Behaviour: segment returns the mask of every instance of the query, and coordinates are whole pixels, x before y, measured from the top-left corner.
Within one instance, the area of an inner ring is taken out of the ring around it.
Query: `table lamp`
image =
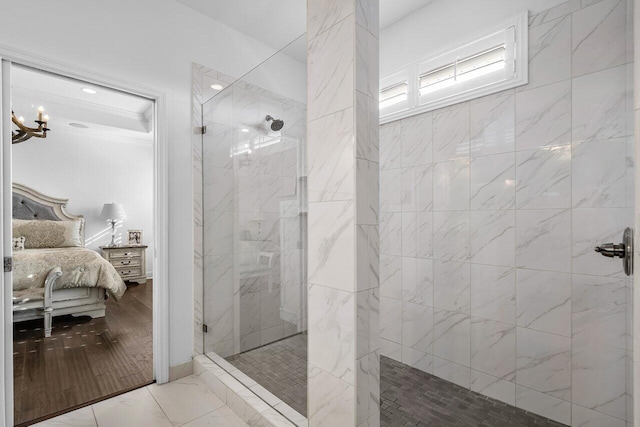
[[[117,222],[126,219],[125,211],[122,205],[117,203],[105,203],[102,209],[101,217],[111,223],[111,242],[107,247],[116,247],[117,245],[115,242],[115,226]]]

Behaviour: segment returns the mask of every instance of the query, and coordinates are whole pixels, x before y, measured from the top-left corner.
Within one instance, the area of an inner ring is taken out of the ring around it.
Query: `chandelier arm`
[[[14,112],[12,110],[12,116],[11,116],[13,124],[15,124],[18,129],[12,132],[12,144],[15,144],[23,142],[33,137],[40,138],[47,138],[47,132],[51,130],[46,127],[46,122],[39,120],[34,121],[38,124],[38,128],[33,128],[26,126],[16,117]]]
[[[31,136],[27,134],[23,134],[16,138],[12,138],[12,144],[17,144],[25,141],[31,138]]]

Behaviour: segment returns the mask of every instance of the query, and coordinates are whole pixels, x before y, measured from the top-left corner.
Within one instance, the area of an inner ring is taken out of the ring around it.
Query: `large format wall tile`
[[[355,239],[354,206],[352,201],[339,202],[309,203],[309,281],[316,284],[352,292],[355,288],[354,276],[355,272],[353,268],[355,252]]]
[[[401,204],[403,212],[410,212],[417,211],[419,212],[432,210],[433,204],[433,166],[430,164],[403,168],[401,172],[402,182]]]
[[[401,362],[415,368],[433,375],[433,360],[434,358],[432,354],[422,352],[418,350],[412,348],[406,347],[402,347],[402,351]]]
[[[626,44],[625,39],[627,35],[625,30],[627,9],[627,2],[623,0],[604,0],[576,12],[572,16],[572,63],[573,75],[577,76],[623,64],[626,60]]]
[[[626,161],[626,142],[625,137],[602,141],[590,141],[575,144],[572,151],[572,199],[573,207],[626,207],[625,179],[627,174]]]
[[[470,190],[469,173],[469,168],[470,160],[466,158],[435,164],[433,173],[434,191],[433,197],[434,201],[433,207],[434,211],[438,211],[469,210],[469,194]]]
[[[483,373],[472,369],[471,372],[471,380],[470,389],[474,391],[501,401],[513,406],[515,406],[515,383]]]
[[[350,200],[354,198],[355,183],[353,163],[355,154],[352,141],[353,117],[353,109],[349,108],[313,121],[309,122],[308,155],[308,173],[315,177],[308,183],[308,196],[310,202],[341,200]]]
[[[401,167],[401,159],[402,129],[401,122],[393,122],[381,127],[379,139],[379,156],[381,169],[396,169]]]
[[[426,353],[433,354],[433,322],[434,316],[432,307],[417,304],[407,303],[403,303],[402,318],[402,342],[403,348],[408,347]]]
[[[524,150],[549,146],[565,145],[571,143],[571,81],[564,81],[558,83],[517,93],[516,98],[516,150]]]
[[[355,42],[353,17],[348,17],[314,38],[310,38],[308,44],[308,56],[307,60],[308,66],[308,101],[308,121],[310,122],[331,113],[352,107],[355,89],[354,76],[354,57],[353,53]]]
[[[571,78],[571,16],[565,16],[529,29],[529,83],[526,88],[542,86]]]
[[[567,337],[571,337],[571,274],[567,273],[552,272],[535,270],[518,269],[516,275],[516,319],[517,325],[525,328],[562,335]]]
[[[511,381],[515,380],[516,344],[516,331],[515,327],[511,325],[490,320],[472,317],[471,322],[471,368],[489,375]]]
[[[443,162],[457,158],[469,156],[469,103],[463,103],[463,104],[438,110],[433,113],[433,162]]]
[[[432,306],[434,305],[434,269],[433,265],[434,261],[430,259],[410,258],[402,258],[401,272],[402,282],[401,299],[406,302]]]
[[[532,209],[567,208],[571,206],[571,146],[563,146],[561,147],[552,147],[529,151],[518,152],[516,156],[516,205],[518,209]]]
[[[508,267],[504,267],[485,265],[471,264],[471,316],[488,319],[514,325],[516,321],[516,276],[515,269]]]
[[[515,97],[513,91],[508,91],[473,101],[470,104],[470,156],[481,156],[514,151],[515,145]]]
[[[625,420],[614,418],[604,414],[576,405],[572,405],[571,418],[573,426],[580,427],[598,426],[617,427],[627,427],[628,425]]]
[[[401,344],[402,334],[402,301],[384,297],[380,297],[380,338],[386,340]]]
[[[402,230],[402,255],[406,257],[431,258],[432,254],[433,214],[430,212],[408,212],[402,214],[401,218]]]
[[[569,272],[571,271],[571,210],[547,209],[545,210],[522,210],[516,212],[516,222],[518,226],[516,230],[516,267],[523,268]]]
[[[521,408],[539,414],[556,421],[568,425],[571,423],[571,406],[570,402],[550,396],[516,384],[516,407]]]
[[[433,247],[433,255],[434,259],[442,260],[461,261],[467,261],[469,257],[470,219],[469,211],[461,211],[459,212],[434,212],[433,218],[434,222]]]
[[[574,275],[572,279],[572,322],[574,347],[593,344],[613,347],[621,349],[626,348],[626,288],[625,279],[578,275]]]
[[[437,308],[465,313],[470,313],[470,298],[471,294],[470,285],[470,264],[465,262],[438,261],[434,261],[434,290],[433,305]]]
[[[435,309],[434,314],[434,355],[438,357],[466,367],[470,367],[470,317],[466,314],[448,311],[447,310]]]
[[[393,212],[400,212],[401,210],[403,195],[401,182],[402,170],[398,168],[399,169],[382,169],[380,172],[380,213]]]
[[[471,262],[479,264],[510,266],[515,266],[515,211],[511,210],[503,210],[499,211],[471,211],[471,237],[470,248]]]
[[[398,256],[387,255],[381,254],[380,259],[380,290],[381,296],[390,298],[401,299],[402,295],[403,279],[402,262],[402,258]]]
[[[515,187],[516,180],[515,157],[514,153],[508,153],[472,158],[470,165],[470,210],[487,210],[512,209],[515,205],[516,196]]]
[[[470,388],[471,382],[471,369],[467,366],[465,366],[434,356],[433,370],[433,374],[439,377],[465,388]]]
[[[355,369],[354,360],[356,348],[353,341],[355,322],[355,302],[353,293],[311,284],[309,288],[310,303],[309,308],[309,363],[320,368],[338,378],[350,383],[355,383]]]
[[[516,367],[516,384],[532,389],[563,400],[570,400],[571,394],[571,339],[566,337],[531,330],[523,328],[517,328]]]
[[[621,419],[626,419],[626,403],[627,357],[626,350],[596,344],[592,345],[574,347],[572,356],[572,403]]]
[[[432,118],[431,114],[424,114],[415,116],[399,121],[398,125],[401,129],[402,138],[401,143],[401,161],[403,167],[421,165],[427,165],[432,163]]]
[[[573,79],[572,108],[572,139],[576,141],[613,138],[623,136],[626,132],[625,126],[626,120],[625,110],[627,93],[626,88],[626,66],[620,66]]]

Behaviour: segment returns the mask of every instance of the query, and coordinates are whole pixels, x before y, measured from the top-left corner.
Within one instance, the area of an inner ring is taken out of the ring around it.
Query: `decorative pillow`
[[[82,220],[55,221],[45,220],[21,220],[13,219],[13,235],[19,237],[25,237],[25,249],[49,248],[70,247],[83,247],[81,232],[82,228]]]
[[[24,250],[25,248],[25,237],[16,237],[12,238],[12,243],[13,251],[17,251]]]

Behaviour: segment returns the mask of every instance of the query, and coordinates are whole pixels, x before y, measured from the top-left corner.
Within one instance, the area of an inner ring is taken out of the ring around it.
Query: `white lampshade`
[[[101,213],[101,217],[106,220],[122,220],[126,219],[125,211],[122,205],[117,203],[105,203]]]

